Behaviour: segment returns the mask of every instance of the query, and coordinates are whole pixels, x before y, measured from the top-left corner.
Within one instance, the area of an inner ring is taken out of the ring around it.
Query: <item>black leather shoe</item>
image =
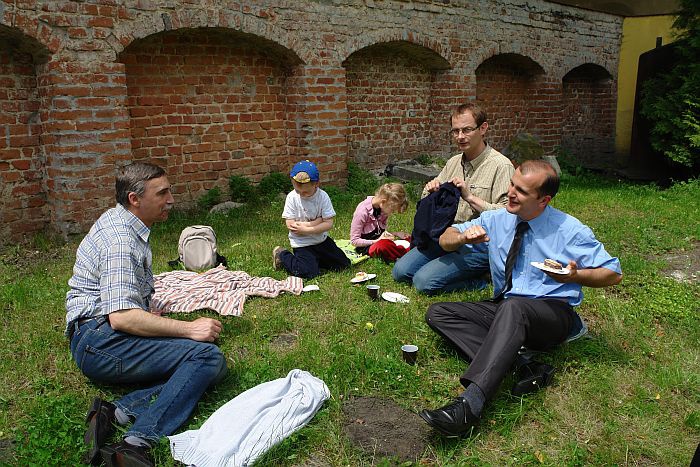
[[[470,433],[471,429],[477,425],[479,420],[472,412],[470,407],[465,398],[461,397],[457,397],[453,402],[435,410],[423,410],[419,414],[428,424],[447,437],[458,437]]]
[[[88,447],[88,451],[83,459],[86,464],[97,465],[101,464],[100,448],[105,445],[109,438],[115,433],[116,429],[114,424],[116,420],[115,413],[116,407],[111,403],[96,397],[93,401],[91,406],[86,416],[86,422],[88,426],[84,436],[84,442]]]
[[[521,396],[530,393],[535,392],[540,389],[552,384],[555,368],[547,364],[533,361],[519,368],[516,374],[517,380],[511,389],[511,393],[516,396]]]
[[[145,447],[137,446],[130,444],[125,441],[103,447],[101,451],[102,456],[107,467],[153,467],[154,465],[148,453],[149,449]]]

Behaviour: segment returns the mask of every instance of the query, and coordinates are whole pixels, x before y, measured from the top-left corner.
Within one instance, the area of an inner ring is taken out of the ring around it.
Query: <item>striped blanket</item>
[[[154,284],[155,292],[151,299],[151,311],[157,313],[191,312],[200,309],[210,309],[222,315],[241,316],[247,296],[275,297],[283,292],[289,292],[300,296],[303,286],[303,279],[291,276],[285,280],[279,281],[269,277],[253,277],[242,271],[229,271],[223,265],[201,273],[180,270],[158,274],[154,278]]]

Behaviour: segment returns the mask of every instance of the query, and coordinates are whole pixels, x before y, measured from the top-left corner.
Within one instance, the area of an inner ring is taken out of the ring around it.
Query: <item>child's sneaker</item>
[[[282,262],[280,256],[281,252],[285,250],[280,246],[276,246],[273,250],[272,254],[273,262],[273,266],[274,270],[280,270],[282,267]]]

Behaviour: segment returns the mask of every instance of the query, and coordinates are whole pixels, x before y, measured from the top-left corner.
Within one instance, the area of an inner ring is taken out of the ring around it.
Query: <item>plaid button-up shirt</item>
[[[78,247],[72,278],[68,282],[70,289],[66,298],[66,335],[68,335],[72,323],[77,319],[103,316],[116,311],[137,308],[148,311],[150,298],[154,291],[152,269],[152,255],[149,243],[150,229],[139,219],[120,204],[102,214]]]
[[[457,177],[466,181],[471,192],[476,196],[485,201],[485,211],[503,208],[507,203],[507,193],[510,186],[510,180],[514,173],[514,168],[512,162],[499,152],[487,145],[483,152],[472,161],[465,161],[462,154],[456,155],[449,159],[437,178],[441,184]],[[455,219],[456,223],[467,221],[478,217],[481,213],[474,211],[464,199],[460,198]],[[428,192],[424,189],[421,197],[427,196]]]

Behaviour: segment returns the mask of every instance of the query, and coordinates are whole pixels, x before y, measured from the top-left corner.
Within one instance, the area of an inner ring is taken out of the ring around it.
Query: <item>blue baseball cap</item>
[[[318,182],[319,180],[319,172],[315,164],[307,160],[303,160],[295,164],[290,172],[290,177],[299,183]]]

